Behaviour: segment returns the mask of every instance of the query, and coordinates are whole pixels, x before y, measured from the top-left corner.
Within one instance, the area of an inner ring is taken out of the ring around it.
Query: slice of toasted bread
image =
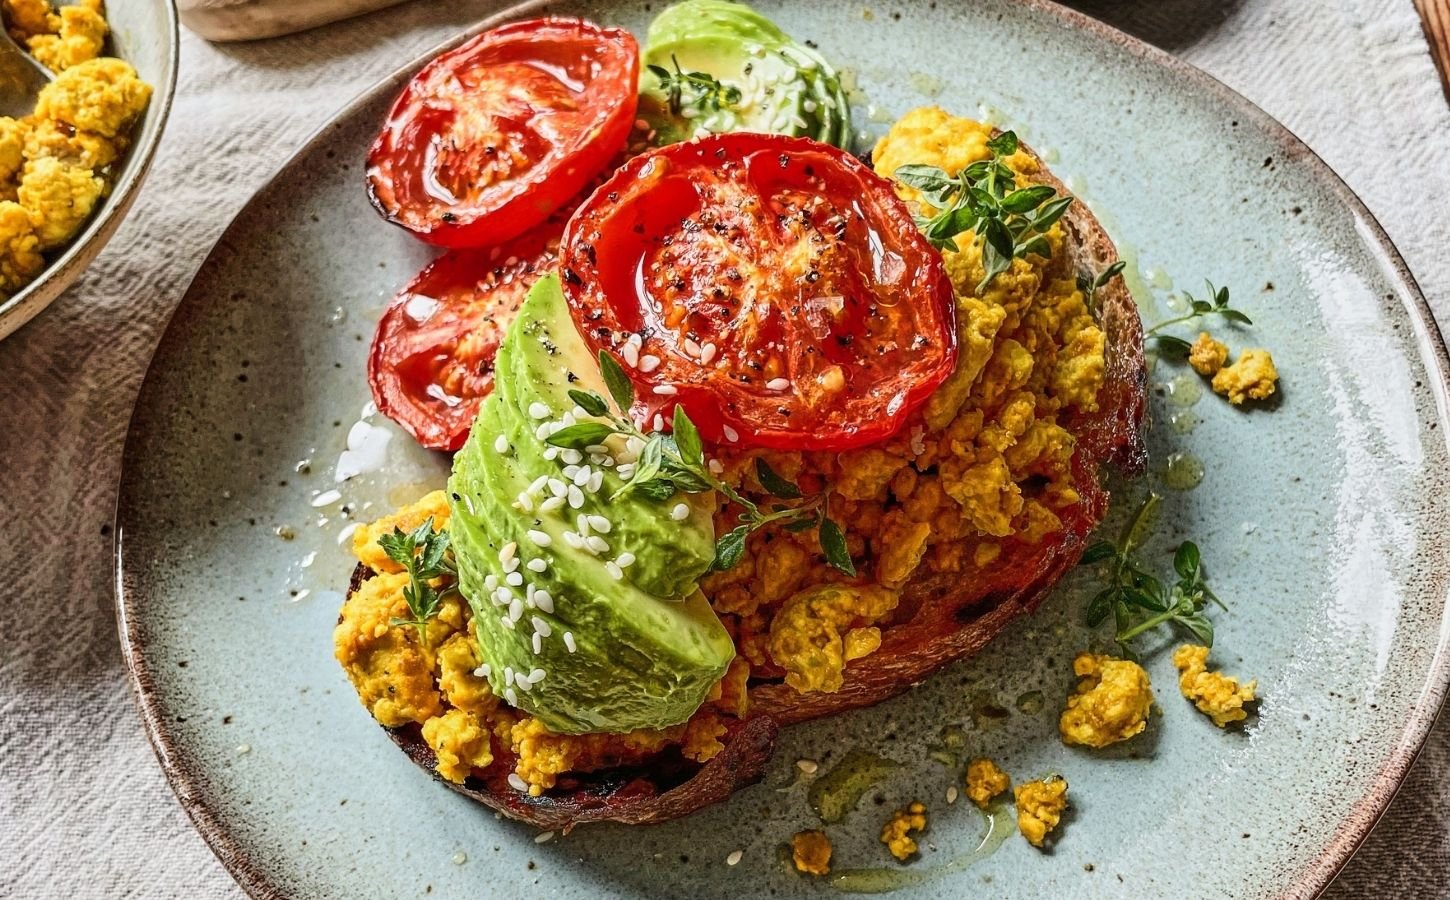
[[[529,797],[507,783],[514,761],[509,753],[496,754],[494,764],[460,784],[445,782],[448,786],[508,816],[545,829],[566,829],[587,821],[654,823],[681,816],[724,799],[736,789],[758,781],[771,754],[779,726],[873,704],[902,692],[946,664],[978,651],[1014,618],[1035,608],[1068,569],[1078,563],[1089,536],[1107,511],[1108,497],[1103,483],[1104,467],[1113,466],[1128,475],[1140,474],[1147,458],[1144,443],[1146,384],[1142,325],[1132,296],[1119,276],[1096,291],[1096,304],[1108,350],[1097,412],[1077,415],[1066,423],[1077,438],[1073,478],[1082,500],[1063,515],[1063,532],[1036,546],[1023,546],[1001,558],[990,577],[963,589],[960,578],[944,575],[921,576],[904,588],[899,621],[884,631],[881,649],[847,667],[841,690],[803,694],[779,682],[751,686],[749,719],[735,722],[722,739],[726,749],[705,764],[692,763],[667,750],[641,766],[574,775],[539,797]],[[1075,202],[1062,220],[1067,231],[1065,271],[1093,278],[1118,259],[1113,243],[1086,205]],[[433,773],[437,761],[416,726],[390,731],[394,741],[419,765]],[[1064,186],[1043,167],[1037,180],[1066,194]],[[359,565],[350,590],[371,573]]]

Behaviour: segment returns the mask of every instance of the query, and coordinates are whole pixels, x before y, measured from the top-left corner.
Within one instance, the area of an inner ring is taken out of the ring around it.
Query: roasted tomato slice
[[[929,246],[891,185],[845,151],[807,139],[755,134],[720,134],[650,152],[628,162],[591,195],[570,219],[561,246],[563,282],[577,325],[592,347],[614,350],[649,406],[682,404],[705,436],[746,446],[838,450],[874,443],[893,434],[953,369],[957,351],[953,292],[939,254]]]
[[[638,84],[638,45],[628,32],[569,18],[545,18],[509,24],[482,34],[431,61],[409,83],[395,103],[368,156],[367,183],[371,201],[386,218],[431,243],[452,247],[489,246],[515,237],[538,225],[586,185],[625,144],[635,116]]]
[[[432,262],[394,298],[380,320],[369,354],[368,375],[375,404],[427,448],[452,451],[462,446],[483,399],[493,388],[495,355],[506,331],[533,282],[556,267],[557,225],[547,225],[515,241],[489,250],[451,251]]]

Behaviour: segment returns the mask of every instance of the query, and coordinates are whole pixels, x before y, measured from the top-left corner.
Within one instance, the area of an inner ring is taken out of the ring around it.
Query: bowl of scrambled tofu
[[[111,237],[131,205],[151,163],[169,111],[177,69],[177,16],[171,0],[104,4],[104,0],[78,0],[67,5],[54,5],[51,0],[2,0],[0,10],[9,38],[52,75],[25,116],[0,116],[0,339],[36,316],[74,282]]]

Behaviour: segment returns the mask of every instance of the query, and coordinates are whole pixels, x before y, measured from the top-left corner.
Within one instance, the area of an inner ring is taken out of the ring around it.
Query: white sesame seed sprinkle
[[[568,503],[571,508],[578,509],[582,508],[584,501],[584,497],[582,492],[578,486],[572,485],[568,489]]]
[[[554,429],[556,430],[562,430],[562,427],[568,427],[577,424],[577,420],[572,412],[565,412],[560,421],[561,428]]]
[[[592,493],[596,493],[602,488],[603,472],[599,470],[595,470],[591,475],[589,480],[585,487],[585,489]]]
[[[509,773],[508,782],[512,788],[521,792],[528,792],[528,784],[516,773]]]
[[[527,532],[527,535],[534,544],[540,547],[549,547],[552,543],[552,539],[548,533],[532,529]]]
[[[552,512],[564,506],[566,501],[564,497],[551,497],[541,503],[539,509],[544,512]]]
[[[548,461],[553,461],[559,456],[560,448],[556,446],[547,446],[543,452],[543,458]]]
[[[506,565],[512,560],[516,558],[516,554],[518,549],[518,545],[516,541],[509,541],[499,550],[499,558],[500,562]]]
[[[551,435],[549,428],[549,423],[545,422],[537,426],[534,433],[537,440],[544,441]]]
[[[628,342],[621,347],[621,356],[624,362],[631,367],[637,367],[639,362],[639,347]]]
[[[814,775],[818,770],[818,763],[810,759],[799,759],[796,763],[797,768],[805,775]]]
[[[638,348],[642,347],[642,337],[637,333],[631,333],[627,342]]]
[[[677,504],[671,511],[671,518],[675,521],[682,521],[690,516],[690,509],[687,504],[682,502]]]
[[[615,561],[606,561],[604,567],[609,575],[616,581],[622,580],[624,576],[623,570]]]
[[[516,622],[521,619],[523,612],[523,603],[520,598],[515,597],[510,601],[509,608],[509,617],[512,621]]]
[[[520,691],[527,693],[532,690],[532,683],[530,682],[524,677],[521,675],[515,679],[515,687]],[[534,638],[538,638],[536,634]]]
[[[701,353],[701,346],[695,341],[687,337],[683,343],[683,349],[687,355],[698,358]]]
[[[726,858],[726,864],[729,866],[734,866],[738,864],[743,857],[743,850],[734,850]]]
[[[531,495],[540,495],[549,480],[547,475],[540,475],[529,486],[528,491]]]
[[[509,442],[505,434],[500,434],[495,438],[494,447],[497,453],[503,454],[508,452],[509,448]]]
[[[537,844],[543,844],[552,840],[555,836],[555,831],[546,831],[535,836],[534,841]]]
[[[528,680],[533,684],[537,684],[544,680],[547,674],[545,670],[541,668],[535,668],[528,674]]]
[[[491,668],[489,664],[485,663],[480,665],[474,670],[473,675],[479,678],[488,678],[491,674]]]
[[[574,484],[582,488],[586,484],[593,473],[592,467],[587,466],[580,466],[577,470],[572,479]]]
[[[552,597],[548,591],[540,589],[535,592],[533,600],[538,609],[548,614],[554,613],[554,605]]]
[[[536,401],[530,404],[529,411],[531,417],[538,420],[547,419],[551,413],[549,407],[541,402]]]
[[[581,451],[574,449],[563,449],[560,454],[560,458],[563,462],[573,465],[581,463],[584,459],[584,455]]]
[[[610,549],[609,545],[603,538],[596,535],[591,535],[584,539],[587,548],[596,553],[607,553]]]
[[[583,549],[583,540],[581,536],[575,532],[571,531],[565,531],[561,535],[567,545],[574,549]]]
[[[954,786],[949,786],[946,792],[946,802],[949,804],[954,804],[958,798],[959,794],[958,789]]]
[[[542,651],[542,635],[536,631],[532,636],[531,639],[532,648],[534,655],[540,655]]]
[[[504,563],[503,568],[506,575],[516,573],[521,561],[516,557],[511,557]],[[514,582],[510,581],[508,582],[511,584]]]
[[[724,470],[723,464],[718,459],[710,459],[707,466],[710,472],[717,475],[722,474]]]
[[[569,653],[572,654],[576,652],[577,646],[572,632],[566,632],[563,635],[563,641]]]
[[[534,615],[531,619],[531,623],[535,631],[545,637],[549,637],[552,633],[552,629],[548,622],[540,617]]]
[[[551,493],[557,497],[566,497],[568,485],[559,479],[551,478],[546,482]]]
[[[723,425],[722,430],[723,434],[727,441],[734,443],[739,440],[739,433],[735,429],[728,425]]]
[[[546,571],[547,567],[547,562],[542,558],[535,558],[530,560],[526,564],[526,568],[535,573],[542,573]]]
[[[574,476],[578,473],[580,467],[576,464],[568,464],[563,467],[562,472],[565,478],[572,480]]]
[[[593,514],[585,517],[589,525],[596,531],[602,534],[609,534],[612,528],[612,524],[609,519],[601,515]]]
[[[765,388],[772,391],[786,391],[790,386],[790,381],[782,376],[768,381]]]
[[[587,536],[591,532],[589,521],[589,517],[583,513],[579,513],[576,518],[576,532],[582,536]]]
[[[517,571],[511,571],[506,576],[505,580],[508,585],[515,587],[523,586],[523,574]],[[517,566],[517,561],[515,560],[513,565]]]
[[[517,696],[515,690],[511,687],[506,689],[504,694],[506,702],[511,706],[517,707]],[[527,787],[516,774],[511,774],[508,782],[518,790],[526,791]],[[517,783],[514,782],[517,778]]]
[[[490,574],[485,577],[484,583],[485,589],[491,592],[496,591],[500,583],[497,576]]]
[[[658,432],[663,430],[664,424],[663,415],[656,413],[652,422],[653,430]]]
[[[656,395],[669,396],[678,394],[677,388],[673,385],[663,384],[655,386],[651,392]]]
[[[641,372],[648,373],[653,371],[659,367],[662,361],[659,357],[652,354],[647,354],[640,359],[638,368]]]
[[[511,666],[506,666],[503,675],[503,682],[506,687],[510,686],[514,683],[515,673]]]
[[[604,444],[591,444],[586,447],[585,450],[592,455],[608,454],[610,448]]]
[[[519,493],[514,505],[521,510],[525,512],[532,512],[534,508],[533,498],[526,492]]]
[[[628,480],[632,478],[635,466],[634,463],[621,463],[617,468],[617,473],[621,479]]]
[[[510,619],[506,614],[501,616],[501,624],[505,627],[511,630],[514,629],[515,625],[514,620]]]
[[[622,568],[627,568],[635,562],[636,558],[634,554],[630,552],[626,552],[619,554],[615,561]]]
[[[702,346],[700,356],[700,364],[707,365],[714,360],[717,352],[717,346],[712,341]]]

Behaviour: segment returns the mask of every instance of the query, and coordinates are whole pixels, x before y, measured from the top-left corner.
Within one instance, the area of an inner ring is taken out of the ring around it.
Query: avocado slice
[[[770,20],[746,6],[726,0],[686,0],[666,8],[650,23],[642,55],[640,115],[655,131],[655,142],[660,145],[682,141],[708,133],[744,131],[804,136],[847,149],[852,137],[849,103],[837,72],[818,52],[791,38]],[[736,102],[697,102],[703,92],[689,85],[681,90],[679,109],[672,107],[669,92],[662,84],[661,73],[705,74],[717,80]]]
[[[452,542],[459,567],[459,589],[469,603],[493,691],[560,733],[619,732],[679,724],[693,715],[736,654],[733,643],[696,585],[715,556],[711,497],[679,493],[663,502],[632,493],[613,498],[623,483],[612,466],[590,465],[603,475],[594,491],[564,475],[570,460],[540,437],[540,426],[575,412],[570,389],[591,390],[608,397],[598,366],[575,328],[555,275],[546,276],[533,286],[497,354],[495,390],[485,401],[467,442],[457,455],[449,482]],[[544,510],[552,488],[530,489],[541,476],[577,488],[558,509]],[[590,525],[590,536],[602,540],[608,549],[577,545],[580,516],[607,519],[607,534]],[[632,557],[617,579],[607,564]],[[673,518],[678,505],[687,507],[684,520]],[[622,450],[621,439],[611,438],[609,447]],[[519,494],[530,494],[529,508],[524,508]],[[520,681],[542,671],[538,682]]]

